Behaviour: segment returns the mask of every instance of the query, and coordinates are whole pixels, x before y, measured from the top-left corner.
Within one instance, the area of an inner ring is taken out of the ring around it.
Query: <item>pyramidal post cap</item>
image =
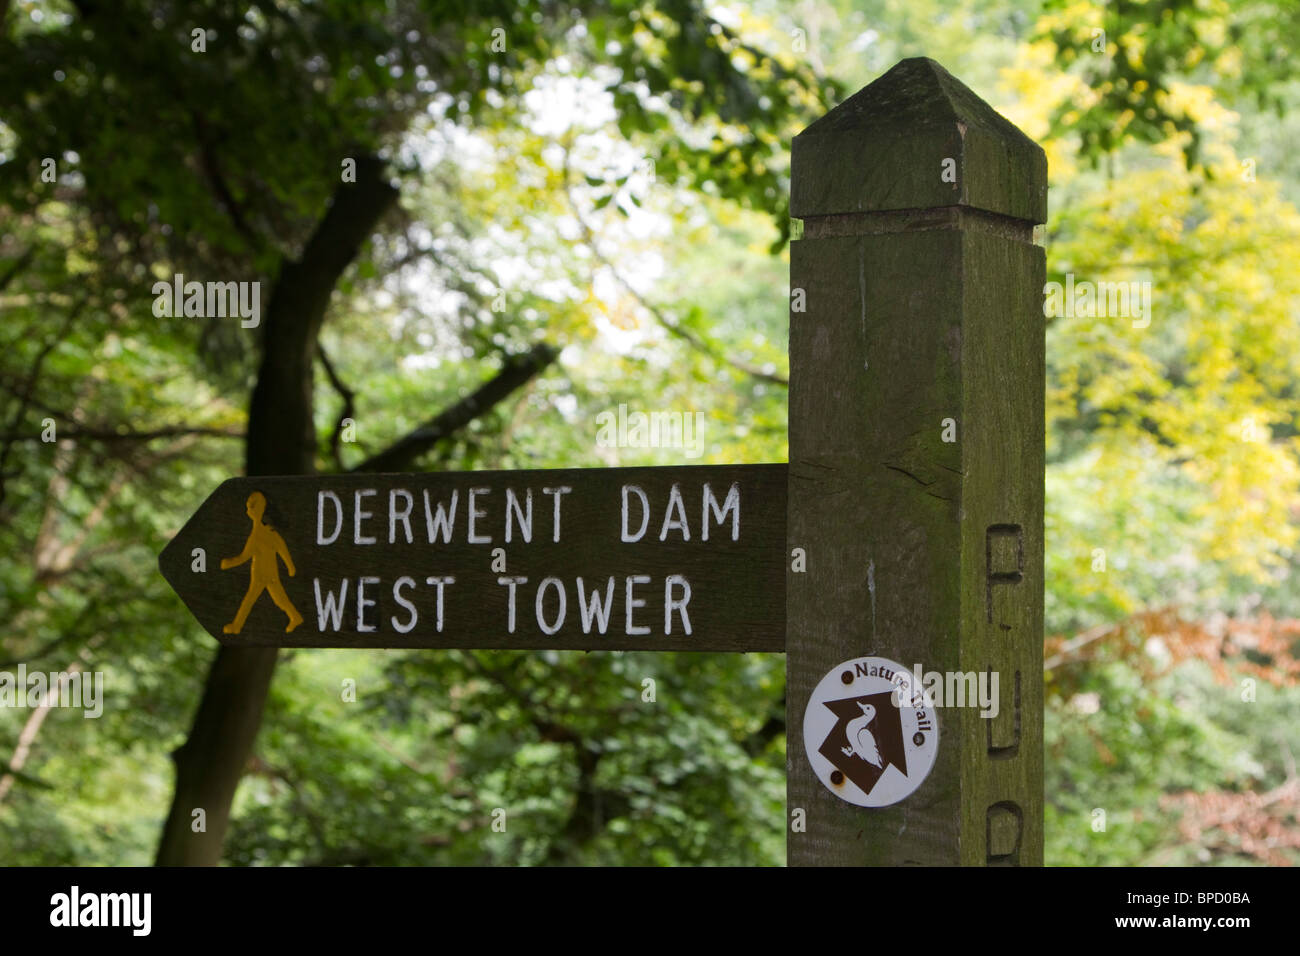
[[[1047,163],[1043,149],[934,60],[922,57],[904,60],[796,135],[792,147],[791,215],[798,218],[859,212],[965,206],[1041,225],[1047,218]],[[955,183],[944,179],[945,159],[955,160]]]

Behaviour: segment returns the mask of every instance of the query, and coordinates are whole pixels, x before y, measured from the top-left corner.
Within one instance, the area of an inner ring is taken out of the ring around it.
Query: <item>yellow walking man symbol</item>
[[[236,557],[222,559],[221,564],[222,571],[236,567],[251,559],[250,581],[249,586],[233,622],[225,625],[223,631],[228,634],[239,634],[253,606],[263,591],[267,591],[276,605],[290,618],[285,633],[291,632],[304,621],[289,599],[280,581],[277,557],[282,558],[291,577],[296,575],[296,570],[287,546],[280,534],[271,526],[261,521],[266,507],[266,498],[261,492],[253,491],[246,501],[246,511],[253,525],[242,552]]]

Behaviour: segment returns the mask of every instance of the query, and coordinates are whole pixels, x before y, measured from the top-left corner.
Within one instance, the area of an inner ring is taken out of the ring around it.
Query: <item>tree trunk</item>
[[[246,475],[305,474],[314,471],[313,360],[325,311],[336,282],[397,196],[378,158],[362,157],[357,160],[356,183],[340,184],[330,207],[297,261],[285,261],[264,315],[261,365],[249,408],[246,454]],[[234,648],[222,646],[212,664],[189,738],[174,754],[176,782],[172,805],[163,829],[157,857],[157,865],[216,865],[219,861],[235,792],[250,758],[277,660],[275,648]]]

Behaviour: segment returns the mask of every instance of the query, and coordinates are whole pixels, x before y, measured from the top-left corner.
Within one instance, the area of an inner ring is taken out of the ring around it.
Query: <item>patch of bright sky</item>
[[[854,38],[849,45],[848,49],[852,52],[863,52],[869,48],[879,37],[879,33],[872,29],[868,29]]]
[[[628,214],[624,218],[610,207],[595,210],[596,195],[582,179],[587,176],[609,182],[628,176],[620,195],[635,195],[644,202],[655,186],[654,163],[616,134],[617,113],[607,87],[619,76],[613,68],[598,66],[585,76],[574,75],[569,60],[560,56],[522,97],[522,121],[530,131],[554,141],[542,149],[542,160],[556,170],[564,165],[562,139],[569,138],[574,202],[595,233],[600,258],[619,265],[618,277],[600,264],[592,263],[590,293],[611,312],[627,310],[625,282],[639,295],[651,299],[667,268],[662,256],[646,244],[672,235],[671,217],[625,201],[619,204]],[[495,224],[470,241],[470,256],[507,289],[526,287],[534,294],[558,302],[585,298],[587,290],[576,288],[563,269],[548,271],[546,260],[522,237]],[[451,97],[438,97],[429,105],[430,128],[407,138],[399,152],[401,162],[427,170],[442,162],[454,162],[463,172],[488,176],[513,158],[502,155],[490,139],[448,119],[453,106]],[[625,329],[598,312],[594,319],[597,346],[621,355],[662,337],[662,330],[650,323]],[[406,288],[434,318],[451,319],[466,301],[439,288],[432,270],[417,269],[406,277]],[[559,215],[535,223],[564,242],[580,242],[585,234],[576,215]],[[441,355],[434,336],[420,335],[416,340],[431,351],[407,356],[402,363],[411,369],[438,366]],[[433,235],[425,229],[416,237],[423,247]],[[577,250],[574,257],[590,259]]]
[[[742,14],[739,7],[723,4],[710,4],[707,9],[708,15],[723,26],[733,30],[739,30],[742,25]]]

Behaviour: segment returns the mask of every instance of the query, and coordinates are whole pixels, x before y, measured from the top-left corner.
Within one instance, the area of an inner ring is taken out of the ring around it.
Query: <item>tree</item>
[[[136,328],[143,317],[140,287],[175,272],[270,284],[255,347],[227,323],[210,322],[197,339],[209,383],[227,389],[252,378],[245,453],[246,473],[307,473],[317,466],[314,365],[332,296],[374,232],[396,230],[394,176],[417,169],[384,162],[413,117],[439,97],[459,123],[501,122],[539,64],[561,54],[606,65],[625,136],[657,138],[659,175],[775,211],[784,227],[781,128],[801,110],[817,102],[821,85],[806,68],[752,47],[689,0],[644,7],[638,3],[541,4],[532,12],[509,3],[305,4],[105,4],[82,0],[70,9],[42,6],[40,20],[7,13],[0,51],[0,110],[9,138],[1,199],[14,216],[34,216],[57,200],[84,212],[85,230],[94,237],[91,270],[103,301],[121,303],[121,325]],[[158,855],[159,863],[216,863],[232,798],[251,751],[277,658],[273,650],[221,649],[212,665],[189,739],[176,755],[177,785]],[[674,125],[683,122],[711,128],[712,139],[689,146]],[[42,163],[51,158],[67,170],[53,185],[41,182]],[[30,429],[31,402],[23,400],[13,431]],[[206,813],[206,830],[193,832],[192,810]],[[58,418],[76,422],[72,411],[60,408]]]

